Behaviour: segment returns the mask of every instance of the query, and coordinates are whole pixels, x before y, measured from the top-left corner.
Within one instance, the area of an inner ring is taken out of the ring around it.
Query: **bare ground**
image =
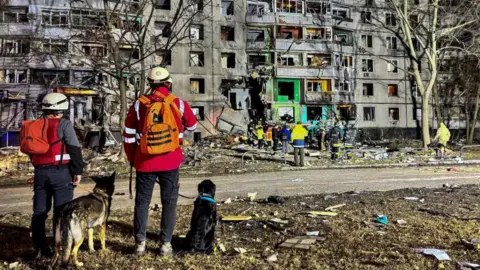
[[[309,269],[455,269],[458,261],[480,262],[480,253],[461,245],[461,239],[480,238],[478,219],[480,215],[478,200],[480,193],[478,186],[464,186],[456,188],[428,189],[409,189],[381,192],[346,193],[287,198],[286,204],[273,204],[239,201],[218,206],[219,215],[252,215],[257,221],[230,223],[219,223],[216,233],[217,241],[226,247],[226,253],[218,250],[212,255],[188,255],[181,252],[170,258],[157,257],[159,247],[157,243],[160,212],[151,210],[149,229],[149,255],[138,260],[133,255],[132,214],[130,210],[113,211],[107,231],[107,245],[111,252],[89,254],[84,247],[79,254],[80,260],[85,263],[85,269]],[[47,269],[48,260],[32,261],[33,251],[30,246],[29,227],[30,216],[17,213],[11,213],[0,217],[0,239],[4,245],[0,252],[0,260],[5,262],[6,267],[13,262],[19,262],[18,269]],[[319,241],[308,251],[279,248],[279,244],[288,238],[303,235],[308,231],[319,231],[325,241]],[[452,258],[451,262],[439,262],[432,258],[414,252],[412,248],[443,248]],[[180,206],[176,230],[177,235],[187,234],[192,206]],[[313,217],[296,213],[323,209],[346,202],[344,207],[338,209],[338,215],[333,217]],[[379,214],[388,216],[390,223],[385,226],[375,226],[373,220]],[[264,222],[274,217],[276,211],[276,217],[290,221],[286,226]],[[273,253],[278,253],[278,262],[269,262],[265,259]],[[425,202],[405,200],[404,196],[423,198]],[[241,256],[235,249],[243,248],[248,251]],[[395,224],[400,219],[407,221],[406,225]]]

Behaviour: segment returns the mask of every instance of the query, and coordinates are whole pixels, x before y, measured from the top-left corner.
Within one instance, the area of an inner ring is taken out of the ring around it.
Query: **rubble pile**
[[[31,166],[30,159],[26,154],[21,153],[18,147],[8,147],[0,149],[0,176],[8,176],[16,174],[14,173],[22,172],[23,174],[32,175],[33,173],[33,166]]]

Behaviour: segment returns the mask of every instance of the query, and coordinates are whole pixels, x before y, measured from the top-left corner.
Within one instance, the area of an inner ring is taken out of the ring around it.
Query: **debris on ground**
[[[247,252],[247,250],[246,249],[237,247],[238,248],[234,248],[234,250],[240,254],[243,254]]]
[[[232,221],[230,222],[241,221],[247,221],[252,219],[252,217],[250,216],[223,216],[221,219],[222,221],[227,222]]]
[[[401,219],[396,221],[398,225],[406,225],[407,223],[408,222],[402,219]]]
[[[225,203],[223,204],[228,204],[232,203],[232,202],[231,198],[229,198],[223,202]]]
[[[221,252],[224,253],[226,252],[226,250],[225,246],[221,243],[218,245]]]
[[[279,245],[279,247],[289,248],[302,249],[306,250],[310,249],[312,245],[316,242],[318,238],[317,237],[307,236],[299,236],[292,238],[288,239]]]
[[[279,259],[278,258],[277,254],[274,254],[270,255],[267,259],[268,262],[275,262]]]
[[[335,206],[330,206],[326,208],[325,207],[325,211],[334,211],[336,209],[346,206],[346,205],[344,202],[343,204],[333,205]]]
[[[285,199],[279,196],[270,196],[267,198],[267,202],[270,203],[277,204],[281,204],[285,203]]]
[[[381,224],[386,225],[388,224],[388,220],[387,216],[383,215],[379,215],[375,220],[377,222]]]
[[[249,193],[248,192],[247,197],[250,201],[251,202],[253,202],[255,199],[257,195],[257,192],[252,192],[254,193]]]
[[[298,178],[297,179],[293,179],[292,182],[302,182],[305,180]]]
[[[420,199],[417,197],[404,197],[405,200],[416,201]]]
[[[470,240],[462,239],[462,244],[466,247],[473,250],[480,250],[480,240],[479,238],[475,238]]]
[[[466,269],[473,269],[475,270],[480,269],[480,264],[474,263],[464,261],[461,261],[457,262],[457,265],[461,267],[461,270]]]
[[[275,223],[284,224],[288,224],[288,220],[284,220],[277,218],[273,218],[269,220]]]
[[[307,214],[315,216],[335,216],[339,214],[335,212],[319,211],[310,211],[308,212],[304,212],[304,214]]]
[[[444,250],[436,249],[421,248],[419,249],[415,249],[415,251],[419,252],[425,255],[427,255],[434,256],[437,260],[442,261],[447,260],[445,261],[450,261],[451,259],[448,255]]]
[[[318,236],[319,235],[319,231],[309,231],[311,232],[307,232],[306,235],[309,236]]]

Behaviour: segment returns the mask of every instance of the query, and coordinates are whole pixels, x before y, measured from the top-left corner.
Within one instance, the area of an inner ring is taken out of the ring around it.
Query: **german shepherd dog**
[[[216,203],[214,199],[216,190],[216,185],[210,180],[203,180],[198,186],[199,195],[194,203],[194,208],[191,221],[191,228],[187,236],[187,241],[189,244],[189,252],[194,253],[202,253],[211,254],[213,251],[215,226],[217,222],[217,216]]]
[[[106,223],[110,213],[112,197],[114,190],[115,172],[110,176],[97,176],[92,178],[96,183],[92,193],[88,195],[80,197],[66,204],[60,209],[55,221],[55,253],[51,265],[52,268],[56,266],[58,260],[61,259],[62,266],[67,266],[69,262],[71,253],[75,265],[80,268],[83,264],[77,260],[77,253],[85,238],[85,233],[88,228],[88,244],[90,252],[94,252],[93,235],[93,228],[99,227],[99,236],[101,243],[101,249],[106,250],[105,241]]]

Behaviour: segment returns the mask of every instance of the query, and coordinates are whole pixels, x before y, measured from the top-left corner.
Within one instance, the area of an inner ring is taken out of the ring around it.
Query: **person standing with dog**
[[[176,210],[179,188],[179,168],[183,160],[183,153],[180,147],[185,131],[195,131],[197,123],[197,119],[188,103],[171,94],[172,80],[168,71],[160,67],[155,67],[149,73],[147,79],[150,85],[151,90],[150,94],[140,97],[130,108],[125,121],[124,140],[124,147],[128,160],[136,168],[136,190],[134,220],[134,229],[136,244],[135,252],[138,257],[144,255],[146,250],[146,234],[150,203],[155,183],[159,182],[161,190],[162,213],[161,222],[161,256],[172,254],[171,242],[176,220]]]
[[[29,155],[34,168],[34,182],[33,215],[31,225],[33,243],[37,253],[37,258],[53,256],[52,248],[47,244],[45,230],[45,223],[52,204],[52,197],[54,204],[54,217],[59,207],[73,200],[74,187],[80,183],[83,171],[84,164],[80,145],[73,126],[72,122],[64,118],[64,112],[68,110],[69,104],[67,97],[59,93],[49,93],[43,98],[41,106],[44,115],[41,119],[23,121],[21,132],[21,151]]]

